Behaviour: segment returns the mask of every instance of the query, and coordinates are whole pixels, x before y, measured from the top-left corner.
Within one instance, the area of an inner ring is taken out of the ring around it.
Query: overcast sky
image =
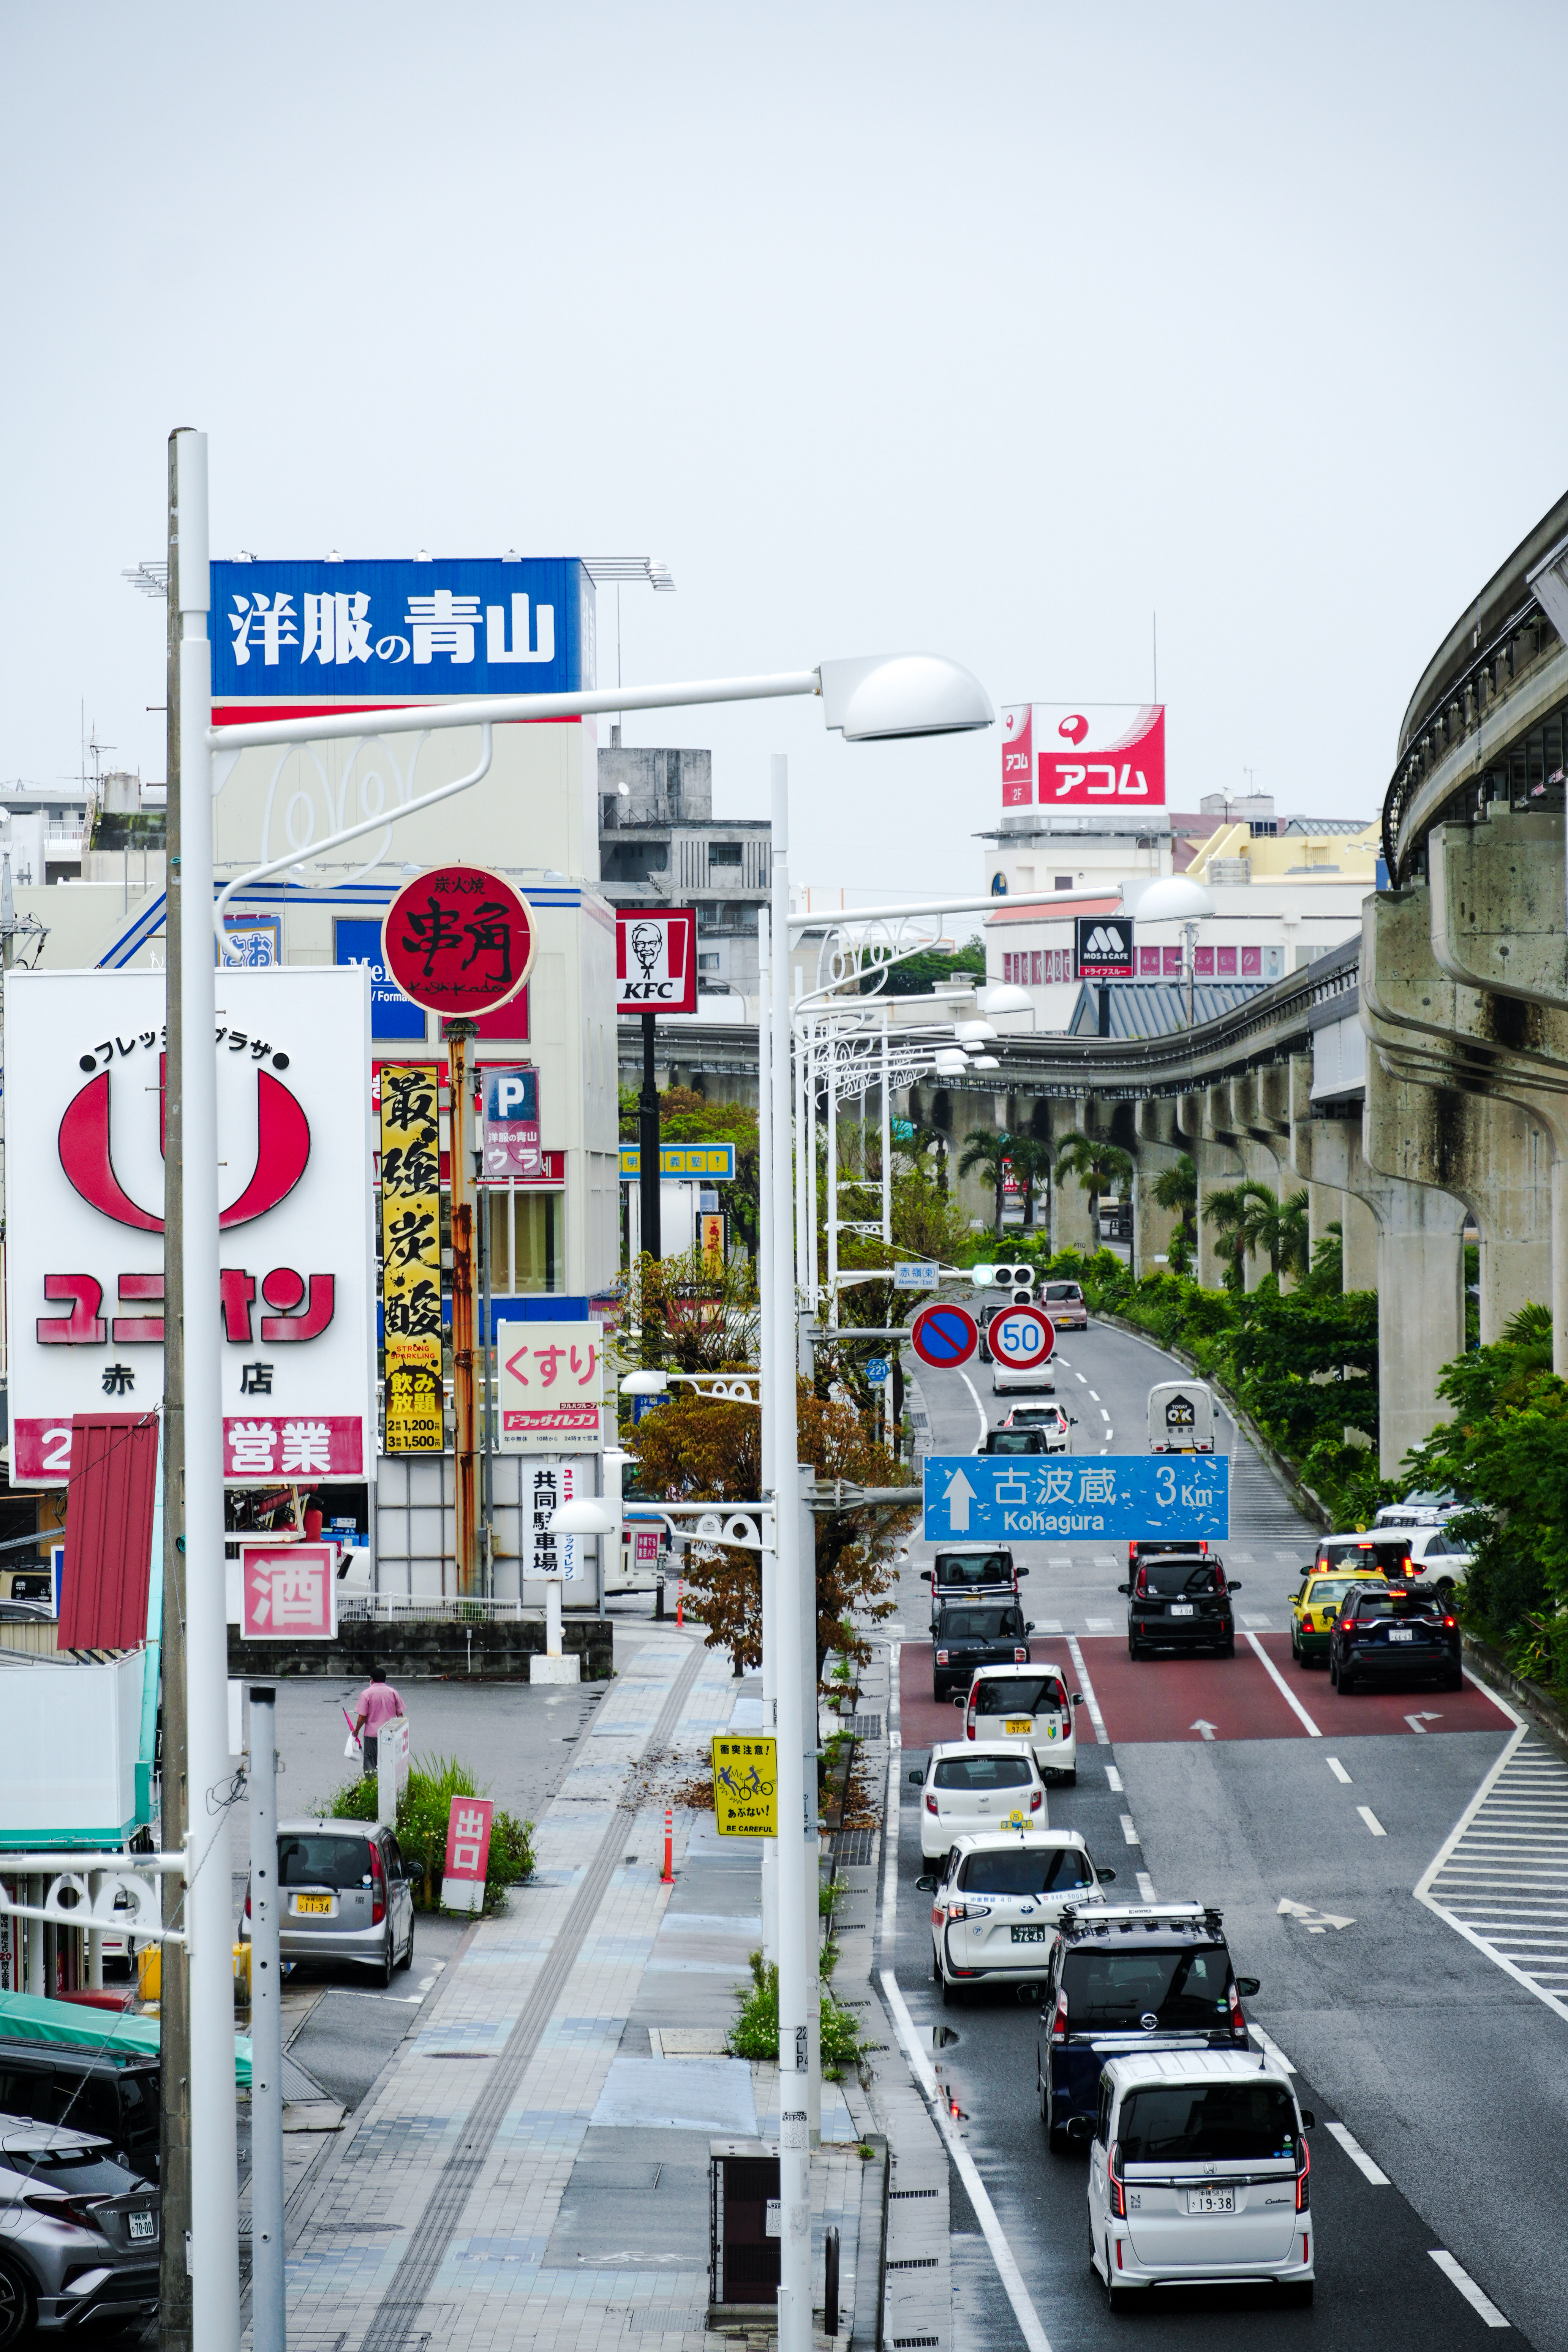
[[[1565,334],[1550,94],[1568,89],[1568,12],[1560,5],[1237,6],[608,5],[1,5],[5,562],[0,584],[0,777],[51,783],[77,772],[80,705],[119,763],[163,776],[162,614],[119,576],[163,548],[164,436],[178,423],[209,431],[216,553],[655,553],[673,567],[679,593],[622,591],[622,665],[628,682],[805,667],[826,656],[931,646],[972,666],[995,701],[1146,699],[1155,610],[1174,805],[1255,780],[1288,811],[1375,814],[1405,700],[1462,604],[1564,488]],[[720,813],[765,814],[769,751],[791,753],[796,878],[863,894],[981,881],[979,830],[999,812],[995,733],[920,747],[846,748],[805,704],[629,720],[628,741],[712,744]],[[600,596],[601,683],[615,678],[615,591]]]

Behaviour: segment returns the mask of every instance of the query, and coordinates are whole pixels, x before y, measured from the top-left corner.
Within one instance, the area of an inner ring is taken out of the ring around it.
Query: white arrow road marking
[[[949,1507],[951,1526],[954,1533],[968,1532],[970,1514],[969,1507],[977,1493],[961,1469],[953,1474],[944,1491],[944,1499]]]
[[[1342,2124],[1330,2121],[1325,2127],[1372,2185],[1391,2185],[1389,2178],[1373,2160]]]
[[[1189,1727],[1198,1732],[1205,1742],[1212,1742],[1215,1738],[1217,1727],[1205,1719],[1197,1719]]]
[[[1325,1759],[1328,1767],[1338,1781],[1343,1785],[1352,1785],[1352,1777],[1338,1758],[1330,1756]]]
[[[1320,1934],[1330,1928],[1342,1929],[1356,1923],[1352,1918],[1321,1913],[1311,1906],[1300,1904],[1288,1897],[1281,1897],[1278,1906],[1279,1914],[1299,1919],[1310,1933]]]
[[[1373,1836],[1380,1837],[1386,1835],[1386,1832],[1369,1807],[1363,1804],[1357,1807],[1358,1812]]]
[[[1511,2325],[1483,2293],[1452,2254],[1444,2250],[1429,2250],[1430,2257],[1475,2310],[1489,2327],[1506,2329]]]
[[[1427,1723],[1442,1719],[1441,1714],[1429,1711],[1422,1711],[1418,1713],[1408,1714],[1404,1718],[1410,1727],[1413,1732],[1425,1734]]]

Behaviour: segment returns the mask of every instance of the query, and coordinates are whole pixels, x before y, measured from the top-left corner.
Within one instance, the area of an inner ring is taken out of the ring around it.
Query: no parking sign
[[[975,1319],[963,1307],[951,1303],[927,1307],[916,1317],[910,1330],[910,1345],[921,1362],[934,1369],[951,1369],[961,1365],[974,1356],[980,1336]]]

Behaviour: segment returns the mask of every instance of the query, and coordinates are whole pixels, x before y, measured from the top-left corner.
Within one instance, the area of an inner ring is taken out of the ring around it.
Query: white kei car
[[[1023,1664],[985,1666],[975,1669],[964,1706],[965,1734],[968,1740],[999,1744],[1029,1750],[1044,1775],[1058,1777],[1072,1785],[1077,1780],[1075,1709],[1082,1703],[1079,1694],[1068,1694],[1059,1669],[1047,1662]]]
[[[909,1780],[921,1786],[921,1850],[924,1861],[943,1860],[959,1836],[1003,1829],[1015,1831],[1047,1826],[1047,1813],[1042,1776],[1033,1756],[1010,1744],[957,1741],[933,1746],[924,1770],[910,1771]]]
[[[933,1979],[941,1985],[944,2005],[952,2005],[960,1987],[987,1982],[1037,1986],[1043,1980],[1062,1908],[1069,1902],[1081,1906],[1100,1899],[1100,1887],[1115,1877],[1113,1869],[1096,1870],[1080,1832],[1044,1829],[964,1835],[955,1841],[944,1864],[917,1879],[917,1887],[933,1896],[931,1922]]]
[[[1152,2051],[1109,2058],[1100,2077],[1097,2120],[1079,2128],[1090,2137],[1088,2192],[1090,2257],[1113,2312],[1127,2308],[1137,2292],[1162,2285],[1275,2281],[1289,2301],[1310,2305],[1313,2295],[1314,2255],[1307,2132],[1316,2122],[1311,2111],[1300,2109],[1289,2079],[1279,2066],[1248,2052]]]

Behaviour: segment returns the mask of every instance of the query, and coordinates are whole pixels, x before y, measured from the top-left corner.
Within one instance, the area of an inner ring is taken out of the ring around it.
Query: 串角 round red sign
[[[526,982],[535,951],[538,931],[530,907],[508,881],[484,868],[456,863],[429,869],[407,882],[391,903],[383,929],[384,961],[389,976],[416,1003],[448,1019],[477,1017],[503,1006]]]

